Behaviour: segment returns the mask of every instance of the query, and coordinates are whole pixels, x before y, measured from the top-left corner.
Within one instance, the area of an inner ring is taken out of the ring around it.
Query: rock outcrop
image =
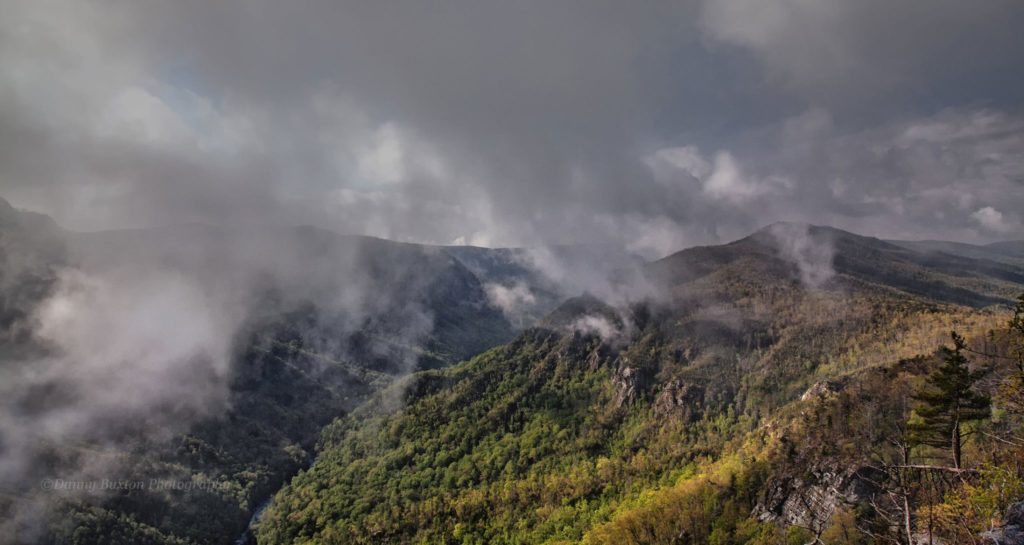
[[[832,397],[841,391],[846,386],[846,381],[840,380],[831,380],[818,382],[812,385],[801,397],[801,401],[807,401],[813,399],[826,399]]]
[[[639,373],[637,369],[623,364],[617,370],[612,380],[616,392],[614,402],[616,409],[636,400],[639,394]]]
[[[843,504],[852,505],[867,501],[874,491],[872,483],[878,480],[877,470],[869,467],[851,467],[841,468],[831,467],[824,462],[812,468],[805,475],[782,478],[767,486],[763,500],[754,508],[754,514],[760,521],[771,521],[817,529],[824,527],[838,508]]]
[[[982,534],[983,545],[1024,545],[1024,502],[1020,502],[1013,505],[1008,509],[1003,518],[1003,526],[997,529]]]
[[[654,401],[654,413],[660,417],[679,417],[688,422],[696,421],[703,412],[705,391],[703,387],[678,380],[668,381]]]

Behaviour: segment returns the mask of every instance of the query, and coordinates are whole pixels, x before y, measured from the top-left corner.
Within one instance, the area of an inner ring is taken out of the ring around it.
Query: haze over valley
[[[0,381],[0,544],[282,545],[286,544],[931,545],[1024,543],[1024,79],[1024,7],[1017,2],[718,0],[608,4],[585,2],[300,3],[0,0]]]

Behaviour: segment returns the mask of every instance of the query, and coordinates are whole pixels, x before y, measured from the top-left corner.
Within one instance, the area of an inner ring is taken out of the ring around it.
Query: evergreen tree
[[[1010,332],[1011,338],[1010,342],[1011,346],[1011,352],[1016,364],[1019,373],[1024,375],[1024,293],[1018,297],[1013,316],[1007,325]]]
[[[1015,366],[1000,384],[997,391],[997,400],[996,405],[1005,410],[1011,418],[1017,421],[1009,420],[1005,421],[1015,433],[1021,426],[1014,426],[1024,415],[1024,293],[1018,299],[1013,315],[1008,324],[1008,338],[1010,358]],[[1020,437],[1012,437],[1011,441],[1020,442]]]
[[[914,411],[917,417],[908,424],[912,440],[917,443],[952,450],[954,468],[962,468],[962,445],[964,434],[963,425],[969,422],[989,418],[991,401],[988,396],[975,392],[972,388],[976,381],[983,375],[982,371],[970,371],[968,359],[962,354],[966,345],[963,337],[953,331],[951,335],[955,346],[951,349],[943,347],[943,364],[929,376],[925,385],[912,396],[919,403]]]

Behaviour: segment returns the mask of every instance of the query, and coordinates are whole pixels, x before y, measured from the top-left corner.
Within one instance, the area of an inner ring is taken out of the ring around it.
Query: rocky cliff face
[[[612,380],[615,388],[615,393],[614,403],[617,408],[630,403],[637,399],[639,392],[640,373],[636,368],[623,364],[622,363],[617,370]]]
[[[762,500],[754,509],[754,513],[759,520],[776,522],[818,530],[824,527],[838,508],[842,505],[854,505],[867,501],[875,491],[874,483],[881,477],[875,469],[868,467],[837,467],[823,461],[799,476],[783,477],[768,485]]]
[[[824,381],[813,384],[801,397],[801,401],[818,400],[823,400],[832,397],[843,389],[846,385],[846,380],[839,379],[837,380]]]
[[[678,380],[673,380],[666,383],[664,387],[655,399],[654,404],[654,413],[660,417],[678,417],[687,422],[693,422],[700,418],[704,408],[704,399],[705,391],[703,387]]]

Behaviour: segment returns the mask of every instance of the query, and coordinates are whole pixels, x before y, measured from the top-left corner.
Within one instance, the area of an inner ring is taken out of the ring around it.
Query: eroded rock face
[[[833,380],[829,381],[824,381],[813,384],[801,397],[801,401],[807,401],[811,399],[826,399],[832,397],[844,388],[846,382],[839,380]]]
[[[586,361],[590,370],[595,370],[613,360],[615,355],[614,351],[597,337],[592,335],[586,335],[576,332],[558,348],[557,355],[562,358],[573,360],[581,359]]]
[[[982,534],[983,545],[1024,545],[1024,502],[1020,502],[1013,505],[1008,509],[1003,518],[1003,526],[995,530]]]
[[[617,408],[630,403],[637,399],[639,390],[639,373],[637,369],[624,364],[621,364],[617,370],[613,378],[613,383],[616,393],[614,403]]]
[[[588,367],[591,371],[595,371],[601,366],[606,364],[613,356],[612,352],[605,344],[601,343],[596,346],[589,354],[586,359]]]
[[[620,354],[616,359],[616,370],[611,380],[615,390],[614,403],[617,409],[641,399],[649,399],[655,383],[655,370],[650,362],[633,359],[630,355]]]
[[[661,417],[679,417],[688,422],[692,422],[700,418],[704,408],[704,388],[697,385],[685,383],[679,380],[672,380],[667,383],[655,399],[654,406],[655,414]]]
[[[871,483],[880,480],[876,470],[869,467],[830,467],[823,463],[814,467],[803,476],[783,478],[769,485],[761,502],[755,507],[754,514],[761,521],[771,521],[817,529],[823,528],[841,505],[852,505],[867,501],[874,491],[874,487]]]

